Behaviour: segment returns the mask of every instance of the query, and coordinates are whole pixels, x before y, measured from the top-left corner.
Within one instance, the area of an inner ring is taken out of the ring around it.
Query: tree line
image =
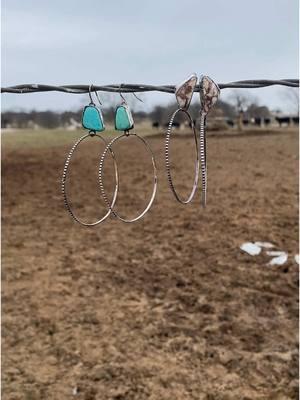
[[[75,111],[56,112],[54,111],[37,111],[23,112],[7,111],[2,113],[1,118],[1,124],[2,128],[33,128],[38,127],[52,129],[71,126],[79,128],[81,123],[82,109]],[[233,121],[238,123],[242,121],[260,118],[263,119],[269,119],[273,114],[267,106],[259,105],[256,99],[247,93],[237,91],[232,94],[231,98],[227,101],[220,99],[213,110],[210,115],[210,119],[223,120],[228,122]],[[158,105],[148,112],[136,110],[135,104],[131,104],[134,114],[134,119],[137,123],[143,120],[147,119],[153,124],[164,126],[169,121],[170,116],[177,107],[175,102],[165,106]],[[115,111],[115,107],[111,106],[102,109],[105,121],[113,124]],[[191,104],[189,110],[194,120],[197,119],[199,111],[199,102]],[[185,116],[178,114],[178,123],[184,122]]]

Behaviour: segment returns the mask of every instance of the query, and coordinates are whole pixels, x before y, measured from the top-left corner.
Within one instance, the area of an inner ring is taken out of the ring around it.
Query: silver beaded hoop
[[[196,74],[193,74],[187,78],[187,79],[177,86],[175,92],[176,100],[178,104],[179,108],[172,114],[168,127],[165,142],[165,162],[167,175],[170,188],[175,197],[178,202],[185,205],[191,202],[196,192],[198,184],[200,167],[199,152],[198,140],[196,131],[193,120],[191,116],[188,111],[189,106],[191,102],[194,90],[198,79]],[[172,179],[170,161],[170,152],[169,150],[173,123],[176,116],[179,112],[184,113],[188,117],[189,123],[193,132],[195,141],[196,151],[195,170],[193,186],[190,194],[186,200],[183,200],[179,195],[176,190]]]
[[[68,198],[66,187],[67,176],[69,165],[71,159],[73,154],[81,142],[87,138],[97,136],[107,145],[106,141],[103,137],[98,134],[93,132],[90,132],[79,138],[77,142],[73,146],[70,151],[66,159],[63,172],[62,181],[62,192],[65,206],[68,211],[74,220],[82,225],[87,226],[94,226],[99,224],[103,222],[108,218],[111,212],[110,208],[103,217],[95,222],[89,223],[83,221],[77,217],[72,209],[70,204]],[[113,159],[114,164],[115,176],[115,188],[112,201],[110,206],[113,207],[116,201],[118,192],[119,184],[119,180],[118,169],[114,154],[110,148],[110,153]],[[104,202],[109,203],[107,196]]]
[[[146,140],[138,135],[134,133],[130,133],[127,131],[121,135],[112,139],[103,152],[100,160],[99,169],[99,182],[101,193],[108,207],[110,212],[117,218],[122,221],[126,223],[131,223],[135,222],[139,220],[149,211],[153,204],[156,195],[157,189],[157,180],[158,182],[157,173],[157,169],[154,154]],[[109,203],[106,193],[104,189],[103,181],[102,177],[103,173],[104,162],[108,151],[112,151],[111,147],[115,143],[122,138],[130,136],[134,136],[140,140],[145,146],[147,150],[151,157],[152,164],[153,170],[153,188],[150,200],[144,210],[136,217],[131,219],[127,219],[119,215],[114,209],[115,202]]]
[[[167,174],[169,185],[177,201],[183,204],[187,204],[191,202],[196,192],[198,184],[199,176],[200,164],[198,146],[198,142],[196,130],[194,125],[193,120],[187,110],[180,108],[175,111],[171,117],[168,128],[166,136],[165,145],[165,162]],[[176,115],[180,112],[184,113],[187,116],[193,132],[194,136],[196,149],[195,172],[193,186],[190,194],[186,200],[182,199],[177,192],[173,183],[171,172],[170,159],[170,153],[169,148],[171,136],[173,122]]]
[[[200,101],[201,105],[199,119],[200,120],[199,145],[201,166],[202,184],[202,194],[201,201],[203,207],[206,207],[207,197],[207,151],[206,132],[205,128],[206,120],[207,115],[217,101],[219,97],[220,93],[220,88],[210,77],[206,76],[201,76],[199,95],[200,93]]]

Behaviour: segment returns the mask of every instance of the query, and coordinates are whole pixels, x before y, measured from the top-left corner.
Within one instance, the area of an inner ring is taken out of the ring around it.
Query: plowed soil
[[[66,155],[77,133],[64,141],[42,142],[42,132],[29,142],[16,145],[7,132],[2,141],[2,353],[2,395],[5,400],[116,399],[156,400],[197,399],[298,399],[298,265],[293,258],[298,251],[298,134],[287,130],[283,132],[232,137],[208,137],[208,204],[206,209],[201,208],[199,192],[191,205],[184,206],[176,202],[168,186],[164,168],[163,137],[150,137],[149,142],[157,158],[159,177],[158,194],[153,207],[143,220],[134,224],[125,224],[113,218],[94,228],[80,227],[65,210],[60,192],[60,180]],[[135,216],[151,193],[151,163],[141,144],[131,138],[126,138],[115,151],[120,165],[120,195],[117,208],[122,216]],[[105,214],[97,184],[97,170],[102,144],[95,138],[89,138],[74,156],[70,166],[69,194],[78,215],[89,220]],[[174,181],[179,192],[187,196],[193,180],[193,139],[177,134],[172,143],[171,151]],[[238,246],[247,241],[266,241],[274,243],[276,250],[288,251],[288,261],[282,266],[271,266],[265,251],[255,257],[241,251]],[[107,192],[111,194],[113,179],[112,162],[106,162],[105,179]]]

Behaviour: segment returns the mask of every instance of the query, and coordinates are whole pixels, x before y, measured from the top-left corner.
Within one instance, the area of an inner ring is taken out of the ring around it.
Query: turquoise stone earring
[[[84,226],[90,227],[95,226],[105,221],[111,214],[111,209],[109,209],[103,217],[93,222],[87,222],[78,217],[74,210],[71,202],[69,201],[68,190],[69,183],[68,178],[68,174],[70,167],[70,162],[74,153],[80,144],[85,140],[92,140],[94,141],[97,136],[107,147],[107,142],[98,132],[102,132],[105,128],[101,111],[100,109],[96,107],[91,95],[92,84],[89,89],[90,104],[84,108],[82,116],[82,126],[89,131],[78,139],[71,149],[66,159],[62,179],[62,191],[65,207],[74,220]],[[110,154],[113,160],[115,173],[115,187],[110,207],[114,207],[117,197],[119,185],[119,179],[117,163],[113,151],[110,149]],[[96,90],[95,94],[101,106],[101,103]],[[107,203],[109,199],[105,198],[105,202]]]
[[[117,107],[115,115],[115,129],[119,131],[125,131],[125,132],[130,130],[133,129],[134,125],[133,118],[131,112],[127,103],[123,100],[122,104]]]
[[[115,129],[119,131],[122,131],[127,132],[132,129],[134,128],[134,123],[132,115],[129,107],[125,99],[120,90],[119,94],[122,100],[121,104],[117,107],[115,114]],[[120,88],[121,90],[121,86],[120,84]]]
[[[155,198],[157,189],[157,169],[154,154],[146,140],[133,131],[129,132],[134,128],[134,124],[131,112],[127,103],[121,92],[121,84],[119,93],[122,99],[121,103],[117,108],[115,114],[115,129],[118,131],[123,131],[123,134],[117,136],[108,143],[101,157],[99,167],[99,183],[102,196],[105,201],[109,211],[118,219],[126,223],[132,223],[141,219],[151,208]],[[121,140],[127,140],[129,137],[134,138],[140,141],[145,147],[151,159],[153,172],[153,179],[152,194],[145,207],[144,210],[134,217],[130,218],[122,216],[114,207],[114,203],[109,201],[103,182],[103,172],[105,160],[108,153],[112,151],[112,146],[117,142]],[[133,93],[136,98],[141,101],[137,96]]]
[[[84,108],[82,116],[82,127],[92,132],[101,132],[105,130],[105,127],[101,110],[97,107],[96,106],[91,96],[91,84],[89,91],[90,100],[90,104]],[[98,99],[100,104],[101,104],[98,96],[96,91],[96,95]]]
[[[105,130],[105,128],[101,111],[93,104],[89,104],[89,105],[85,107],[83,112],[82,119],[82,124],[83,128],[87,129],[94,132],[101,132]]]

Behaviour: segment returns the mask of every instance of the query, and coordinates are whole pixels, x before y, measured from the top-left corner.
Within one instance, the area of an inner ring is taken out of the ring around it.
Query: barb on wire
[[[10,86],[1,88],[1,93],[9,93],[22,94],[40,92],[46,92],[55,91],[74,94],[88,93],[90,85],[67,85],[57,86],[41,84],[19,84],[21,85]],[[246,89],[266,87],[276,85],[281,85],[291,87],[299,87],[299,79],[293,79],[271,80],[262,79],[258,80],[244,80],[226,83],[218,83],[220,89],[233,88],[244,88]],[[146,92],[155,91],[167,93],[174,93],[176,88],[175,85],[158,85],[160,86],[141,84],[122,84],[122,92],[125,93]],[[109,85],[93,85],[91,91],[97,91],[114,92],[119,93],[120,89],[120,84],[113,84]],[[195,92],[199,92],[200,88],[198,84],[195,88]]]

